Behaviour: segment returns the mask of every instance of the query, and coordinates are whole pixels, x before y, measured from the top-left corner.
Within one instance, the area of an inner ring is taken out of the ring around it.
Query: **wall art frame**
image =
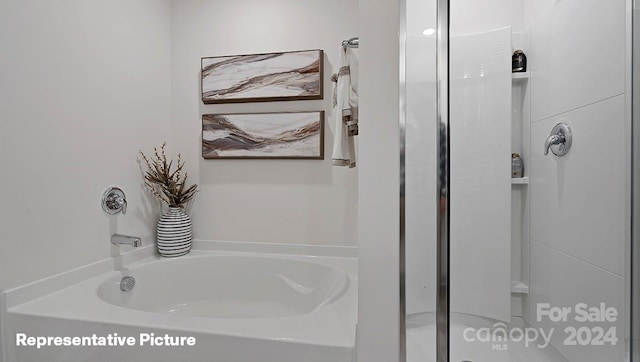
[[[257,54],[205,57],[201,58],[201,94],[203,103],[208,104],[303,100],[322,99],[324,90],[324,54],[322,49]]]
[[[202,156],[206,159],[291,159],[324,160],[324,111],[303,111],[299,112],[232,113],[218,114],[202,114]]]

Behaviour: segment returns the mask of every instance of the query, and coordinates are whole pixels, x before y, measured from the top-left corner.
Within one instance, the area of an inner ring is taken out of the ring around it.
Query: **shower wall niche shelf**
[[[512,78],[514,81],[519,80],[528,80],[530,75],[529,72],[518,72],[516,73],[512,73]]]
[[[512,281],[511,290],[512,293],[517,294],[528,294],[529,292],[529,286],[520,281]]]
[[[520,153],[524,166],[524,178],[511,178],[511,281],[511,310],[512,316],[523,317],[527,322],[530,318],[529,306],[530,265],[530,205],[531,151],[531,116],[530,112],[531,106],[530,90],[531,86],[531,71],[511,73],[512,110],[511,119],[512,136],[511,143],[512,153]],[[526,53],[531,49],[529,35],[527,30],[519,32],[512,32],[512,50],[521,49]]]
[[[529,184],[529,177],[522,177],[520,178],[511,178],[511,184],[514,185],[518,185]]]

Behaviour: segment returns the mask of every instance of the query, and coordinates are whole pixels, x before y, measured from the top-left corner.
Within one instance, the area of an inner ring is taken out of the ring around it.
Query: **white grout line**
[[[544,243],[537,241],[533,239],[529,239],[533,242],[549,249],[558,253],[562,255],[578,261],[593,267],[599,270],[607,273],[619,278],[624,279],[624,277],[616,273],[601,267],[595,264],[568,253],[556,248]]]

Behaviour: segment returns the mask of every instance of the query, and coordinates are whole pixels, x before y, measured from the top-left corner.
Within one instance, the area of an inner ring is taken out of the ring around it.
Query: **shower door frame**
[[[450,174],[450,105],[449,80],[450,76],[449,67],[450,13],[450,0],[437,0],[436,5],[437,15],[436,26],[436,131],[438,135],[436,139],[437,160],[436,191],[436,279],[436,362],[448,362],[450,354],[450,267]]]
[[[640,11],[640,2],[636,0],[629,0],[627,4],[627,20],[628,24],[627,31],[628,39],[627,50],[627,68],[631,76],[627,77],[628,105],[627,110],[630,118],[629,127],[630,140],[628,150],[630,154],[630,189],[631,193],[629,242],[627,248],[630,258],[627,258],[626,272],[628,276],[626,286],[629,292],[625,299],[626,304],[625,313],[629,316],[627,326],[625,331],[628,338],[626,348],[627,360],[635,362],[640,360],[640,230],[640,113],[640,74],[640,19],[636,18],[636,14]]]
[[[436,221],[436,255],[436,358],[436,362],[449,362],[449,332],[450,328],[449,317],[450,294],[449,283],[449,259],[450,201],[449,192],[450,188],[449,119],[449,23],[450,0],[436,0],[437,19],[436,24],[436,130],[439,130],[439,135],[436,139],[437,158],[436,195],[437,204]],[[406,362],[406,261],[405,257],[406,247],[405,203],[406,187],[406,38],[406,0],[400,0],[400,18],[399,77],[400,81],[399,108],[400,151],[399,214],[400,221],[399,226],[399,296],[400,300],[399,317],[399,362]]]

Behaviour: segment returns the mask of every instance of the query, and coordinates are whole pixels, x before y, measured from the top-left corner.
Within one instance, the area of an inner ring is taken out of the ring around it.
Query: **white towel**
[[[339,72],[331,77],[335,84],[333,98],[335,110],[335,132],[334,145],[332,157],[332,164],[336,166],[348,166],[353,169],[356,165],[354,141],[353,136],[358,135],[358,105],[357,82],[357,60],[352,49],[346,48],[341,51],[341,66]]]

